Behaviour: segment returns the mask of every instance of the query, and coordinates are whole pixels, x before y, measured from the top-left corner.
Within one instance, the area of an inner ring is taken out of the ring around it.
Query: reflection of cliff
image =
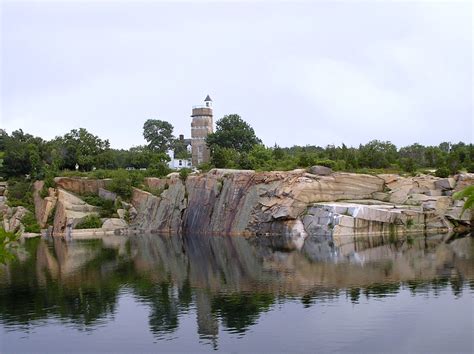
[[[101,239],[67,243],[60,239],[49,242],[42,240],[28,240],[24,247],[29,256],[16,261],[0,273],[0,320],[13,323],[25,323],[52,316],[67,319],[80,327],[94,325],[97,321],[114,313],[121,288],[126,288],[139,301],[150,306],[149,329],[157,336],[175,331],[178,327],[181,314],[196,306],[197,332],[201,338],[215,342],[218,335],[219,323],[232,330],[242,332],[256,322],[262,311],[271,309],[277,298],[286,296],[299,297],[308,307],[316,300],[328,300],[345,291],[352,301],[357,302],[360,296],[384,296],[398,292],[401,286],[408,286],[414,293],[451,286],[455,293],[462,291],[466,279],[474,280],[474,241],[472,237],[448,239],[441,237],[419,238],[398,240],[386,237],[346,239],[336,248],[329,239],[307,238],[303,247],[296,246],[290,238],[265,237],[248,239],[240,237],[210,237],[203,235],[190,237],[145,235],[130,238],[112,236]]]

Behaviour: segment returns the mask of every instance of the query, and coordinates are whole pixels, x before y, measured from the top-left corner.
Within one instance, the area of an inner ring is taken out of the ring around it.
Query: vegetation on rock
[[[18,240],[18,235],[17,235],[12,232],[8,232],[4,230],[4,229],[0,227],[0,264],[4,264],[8,261],[12,260],[14,257],[13,253],[10,250],[14,241]]]
[[[466,199],[463,207],[463,213],[468,209],[474,209],[474,185],[471,185],[458,192],[456,192],[453,196],[454,199],[460,200],[465,198]]]
[[[88,215],[79,223],[75,226],[75,229],[90,229],[99,228],[102,226],[102,222],[99,216],[95,215]]]

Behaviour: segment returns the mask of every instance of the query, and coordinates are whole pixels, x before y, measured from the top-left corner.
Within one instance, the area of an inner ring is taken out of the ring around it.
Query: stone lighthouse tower
[[[194,106],[192,110],[191,136],[192,156],[192,165],[196,167],[205,162],[209,162],[210,158],[210,153],[205,140],[208,134],[213,132],[213,119],[212,100],[208,94],[202,106]]]

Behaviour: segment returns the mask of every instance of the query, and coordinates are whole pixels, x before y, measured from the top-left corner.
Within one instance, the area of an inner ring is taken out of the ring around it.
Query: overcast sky
[[[169,121],[175,128],[174,134],[190,135],[190,113],[193,105],[201,104],[208,93],[214,101],[215,120],[227,114],[237,113],[252,126],[267,146],[276,143],[282,146],[344,144],[355,146],[373,139],[389,140],[399,146],[416,142],[436,145],[443,141],[473,141],[472,5],[470,1],[399,1],[225,2],[174,2],[142,1],[38,2],[1,1],[1,112],[0,127],[10,132],[18,128],[47,139],[81,127],[110,140],[112,147],[123,148],[143,144],[142,129],[144,121],[151,118]]]

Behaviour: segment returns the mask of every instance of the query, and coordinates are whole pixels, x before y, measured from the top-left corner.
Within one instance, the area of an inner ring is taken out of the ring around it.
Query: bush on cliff
[[[8,182],[8,193],[7,204],[11,207],[23,206],[31,212],[34,212],[34,206],[32,188],[32,182],[24,179],[10,179]]]
[[[449,177],[450,173],[450,170],[446,167],[440,167],[442,168],[438,168],[435,172],[435,175],[436,177],[445,178]]]
[[[102,222],[98,215],[87,215],[81,222],[76,225],[75,229],[90,229],[99,228],[102,226]]]
[[[5,264],[9,261],[13,259],[14,257],[13,253],[10,250],[12,243],[18,239],[18,235],[14,234],[13,232],[9,232],[5,231],[1,226],[0,228],[0,264]]]
[[[103,199],[97,195],[93,194],[82,195],[81,198],[82,200],[91,205],[96,206],[100,208],[100,216],[104,218],[110,218],[115,216],[116,214],[115,202],[112,200]]]
[[[129,200],[132,194],[132,186],[136,186],[140,185],[143,179],[139,177],[135,174],[131,174],[124,170],[118,170],[114,175],[111,182],[108,186],[108,189],[113,192],[120,196],[125,200]]]
[[[25,228],[25,232],[32,233],[40,233],[41,230],[39,224],[38,224],[35,216],[34,213],[29,212],[23,217],[21,221]]]

